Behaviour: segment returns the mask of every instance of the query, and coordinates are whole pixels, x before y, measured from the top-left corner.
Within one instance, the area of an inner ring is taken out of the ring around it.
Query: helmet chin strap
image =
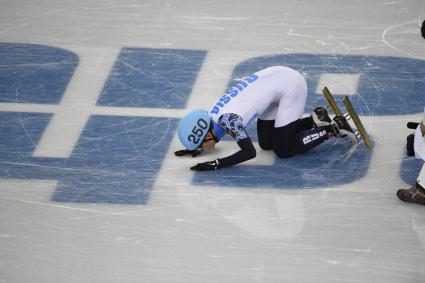
[[[204,150],[203,146],[206,142],[213,141],[216,143],[220,142],[219,141],[219,139],[214,135],[214,131],[211,129],[210,129],[202,142],[198,148],[199,149]],[[208,134],[210,134],[210,137],[208,137]]]
[[[203,143],[213,140],[217,143],[219,142],[219,141],[212,130],[209,130],[202,143],[201,142],[201,147]],[[211,137],[208,137],[208,133],[212,134],[211,135]]]

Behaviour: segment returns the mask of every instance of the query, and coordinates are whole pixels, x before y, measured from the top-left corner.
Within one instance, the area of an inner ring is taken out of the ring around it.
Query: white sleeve
[[[425,138],[422,134],[420,127],[421,126],[418,126],[415,132],[414,145],[414,149],[416,158],[421,159],[425,161]]]

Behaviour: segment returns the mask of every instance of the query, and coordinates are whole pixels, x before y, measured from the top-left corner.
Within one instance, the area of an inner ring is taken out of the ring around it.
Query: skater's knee
[[[257,122],[257,128],[258,140],[260,148],[264,150],[269,150],[273,149],[273,137],[274,121],[262,120],[259,119]]]
[[[259,141],[259,147],[264,150],[271,150],[273,149],[273,145],[272,142],[263,142]]]
[[[275,148],[277,147],[273,148],[274,151],[277,156],[281,158],[288,158],[294,156],[294,153],[288,150],[286,150],[282,148]]]

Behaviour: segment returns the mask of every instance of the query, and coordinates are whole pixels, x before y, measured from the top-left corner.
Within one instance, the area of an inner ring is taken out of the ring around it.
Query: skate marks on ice
[[[142,4],[86,3],[79,10],[78,3],[52,11],[68,20],[83,15],[86,27],[76,22],[78,28],[58,26],[48,33],[33,17],[34,28],[25,36],[24,24],[16,27],[18,42],[56,42],[83,45],[69,50],[86,60],[85,54],[91,53],[92,71],[97,63],[107,83],[98,85],[96,96],[102,105],[96,103],[69,157],[32,156],[60,103],[60,79],[27,84],[42,93],[43,86],[57,101],[38,102],[32,94],[23,102],[26,91],[19,92],[23,79],[13,84],[11,99],[2,114],[1,170],[9,182],[2,182],[0,245],[2,249],[0,280],[15,282],[39,279],[44,282],[62,281],[131,282],[200,282],[339,282],[343,279],[354,282],[422,282],[424,278],[424,226],[421,207],[405,205],[397,200],[395,193],[398,186],[409,186],[418,169],[404,155],[405,120],[417,120],[422,109],[411,101],[422,100],[423,80],[423,39],[414,41],[415,22],[405,16],[414,11],[404,9],[413,3],[365,2],[346,7],[347,3],[332,3],[333,18],[312,3],[280,3],[285,16],[274,6],[265,7],[276,14],[266,17],[247,3],[230,7],[223,2],[190,3],[190,7],[170,2],[148,1]],[[317,90],[320,83],[345,80],[339,94],[349,95],[377,145],[371,154],[360,150],[349,165],[342,167],[335,161],[348,145],[343,141],[329,142],[315,152],[287,162],[261,151],[255,160],[227,171],[199,175],[187,170],[194,162],[211,159],[235,149],[232,142],[224,142],[216,153],[208,153],[199,160],[188,158],[176,160],[172,151],[179,149],[173,129],[187,109],[210,106],[232,81],[264,66],[286,64],[302,71],[307,78],[309,86],[308,112],[323,102]],[[192,67],[182,69],[196,75],[184,80],[196,83],[183,86],[184,91],[172,92],[180,84],[161,72],[148,73],[139,62],[150,59],[142,56],[147,49],[152,59],[148,69],[162,62],[162,71],[179,63],[167,65],[167,54],[172,53]],[[393,12],[391,21],[374,13],[370,18],[363,6]],[[138,75],[145,77],[150,86],[136,85]],[[360,53],[366,56],[343,56],[335,51]],[[196,50],[189,57],[175,49]],[[10,40],[14,38],[9,29],[3,29],[3,34]],[[70,68],[78,62],[70,57],[65,64]],[[108,27],[103,19],[106,15],[114,27]],[[145,7],[156,9],[149,18]],[[259,56],[264,58],[250,60],[237,66],[239,62]],[[278,55],[282,50],[299,54]],[[104,50],[101,43],[113,38]],[[407,59],[376,54],[413,57]],[[258,50],[248,56],[245,49]],[[157,82],[170,86],[161,90]],[[237,38],[239,45],[229,52]],[[51,61],[50,67],[64,64]],[[126,27],[118,35],[121,22]],[[167,94],[167,99],[161,99],[160,93]]]

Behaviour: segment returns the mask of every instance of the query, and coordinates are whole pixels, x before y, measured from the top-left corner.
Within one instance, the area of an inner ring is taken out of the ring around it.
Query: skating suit
[[[282,127],[298,119],[303,115],[307,96],[307,85],[303,76],[298,72],[290,68],[282,66],[274,66],[262,70],[238,81],[234,86],[227,90],[223,96],[214,104],[209,113],[214,122],[218,124],[223,131],[231,135],[238,141],[247,137],[245,129],[249,124],[258,118],[264,120],[275,120],[275,127]]]

